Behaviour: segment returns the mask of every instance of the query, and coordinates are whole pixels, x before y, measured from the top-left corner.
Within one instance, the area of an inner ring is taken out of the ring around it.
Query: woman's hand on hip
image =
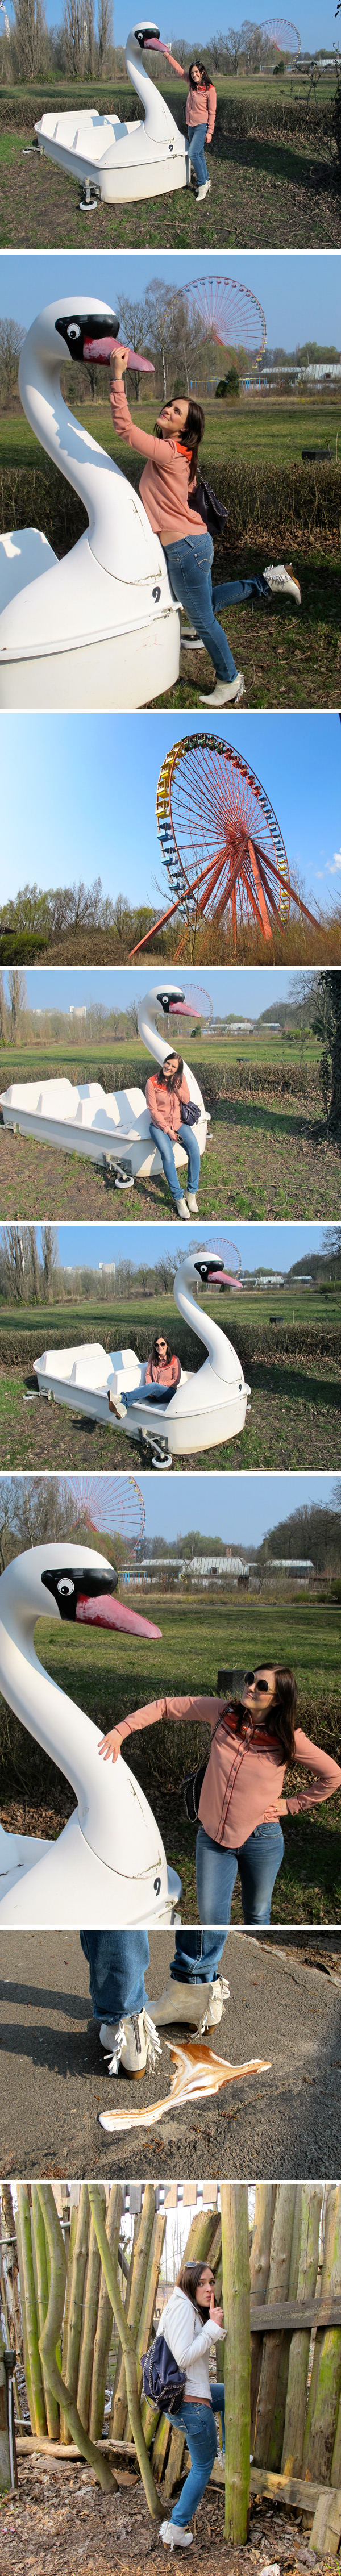
[[[114,1727],[101,1741],[98,1747],[99,1755],[106,1761],[111,1759],[115,1764],[121,1751],[121,1739],[118,1730]]]
[[[110,361],[110,381],[121,382],[127,367],[129,352],[128,345],[113,350]]]
[[[224,2321],[223,2309],[215,2305],[215,2293],[212,2289],[209,2314],[212,2321],[223,2327]]]

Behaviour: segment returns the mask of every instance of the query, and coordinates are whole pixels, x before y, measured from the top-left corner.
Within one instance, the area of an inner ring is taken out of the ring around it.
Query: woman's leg
[[[207,534],[201,537],[199,531],[193,539],[185,538],[164,548],[173,595],[179,600],[209,653],[219,679],[231,682],[236,676],[236,667],[227,638],[215,619],[212,598],[211,567],[213,556],[212,542]]]
[[[188,1183],[191,1190],[195,1191],[200,1179],[200,1151],[195,1129],[181,1124],[179,1131],[179,1139],[188,1157]]]
[[[189,138],[188,155],[193,167],[198,187],[205,185],[208,175],[204,149],[207,129],[207,125],[201,124],[189,130]]]
[[[238,1855],[244,1921],[250,1924],[270,1924],[272,1890],[282,1862],[285,1847],[280,1819],[266,1822],[257,1828],[240,1849]]]
[[[95,2022],[107,2021],[115,2025],[123,2018],[149,2008],[144,1979],[149,1963],[149,1944],[146,1930],[127,1930],[110,1931],[80,1931],[81,1948],[89,1963],[89,1979]]]
[[[195,2512],[207,2485],[217,2453],[217,2435],[213,2410],[208,2406],[191,2405],[190,2401],[186,2402],[176,2416],[176,2423],[183,2428],[186,2433],[191,2462],[191,2468],[171,2517],[172,2526],[186,2527]]]
[[[219,2383],[215,2384],[211,2383],[210,2388],[210,2392],[211,2402],[214,2413],[218,2413],[221,2418],[222,2430],[223,2448],[225,2451],[225,2394],[224,2383]]]
[[[200,1823],[197,1837],[196,1852],[196,1878],[198,1903],[201,1925],[212,1925],[229,1928],[232,1896],[237,1873],[237,1853],[232,1850],[225,1850],[210,1838]]]
[[[150,1135],[160,1154],[166,1179],[170,1188],[172,1198],[177,1199],[181,1195],[182,1189],[181,1177],[177,1173],[174,1151],[171,1137],[160,1128],[155,1121],[150,1121]]]
[[[212,596],[214,611],[221,609],[230,604],[248,599],[252,595],[270,597],[269,586],[263,575],[256,575],[245,580],[238,579],[231,581],[227,581],[212,585]]]
[[[121,1401],[127,1408],[149,1400],[157,1404],[167,1405],[175,1391],[174,1386],[163,1386],[158,1382],[147,1385],[143,1383],[130,1391],[122,1391]]]
[[[184,1928],[175,1933],[175,1957],[171,1963],[170,1972],[171,1980],[175,1982],[200,1984],[213,1981],[218,1975],[218,1970],[225,1943],[225,1932],[219,1935],[214,1927],[208,1931],[188,1930]]]

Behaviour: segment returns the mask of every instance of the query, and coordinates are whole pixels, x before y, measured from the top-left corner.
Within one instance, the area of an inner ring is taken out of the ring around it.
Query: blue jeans
[[[156,1122],[150,1121],[150,1135],[160,1154],[165,1175],[171,1191],[172,1198],[176,1199],[181,1195],[183,1186],[175,1161],[175,1156],[171,1136],[162,1129]],[[187,1186],[194,1192],[198,1184],[200,1175],[200,1152],[195,1130],[187,1125],[181,1124],[178,1133],[178,1139],[186,1153],[188,1164]]]
[[[198,1832],[196,1850],[196,1875],[198,1904],[201,1923],[223,1923],[226,1930],[230,1921],[232,1895],[239,1866],[244,1921],[249,1925],[269,1924],[272,1892],[275,1880],[281,1865],[285,1846],[279,1819],[261,1823],[239,1848],[224,1848],[209,1837],[200,1823]]]
[[[122,2017],[140,2012],[149,2003],[144,1982],[150,1959],[148,1935],[146,1930],[80,1931],[81,1949],[89,1964],[91,1996],[95,2021],[107,2020],[115,2025]],[[175,1982],[201,1983],[215,1978],[224,1945],[224,1935],[183,1930],[175,1934],[175,1954],[170,1973]]]
[[[215,619],[212,589],[211,570],[213,559],[213,544],[208,532],[196,529],[193,533],[164,546],[171,587],[174,595],[180,602],[197,631],[208,651],[219,679],[231,682],[236,675],[236,666],[227,638]]]
[[[210,2405],[195,2403],[185,2399],[181,2407],[171,2419],[172,2425],[183,2430],[186,2435],[191,2462],[191,2468],[171,2516],[171,2526],[185,2528],[195,2513],[209,2480],[218,2449],[217,2432],[214,2417],[216,2412],[220,2414],[222,2421],[223,2445],[225,2441],[224,2382],[210,2385]]]
[[[207,166],[205,158],[204,148],[207,132],[207,124],[202,123],[192,128],[188,126],[188,157],[192,164],[197,182],[198,187],[204,185],[208,177]]]
[[[163,1385],[158,1382],[149,1384],[143,1384],[129,1391],[122,1391],[121,1401],[127,1407],[142,1401],[151,1401],[157,1404],[167,1405],[176,1390],[174,1385]]]

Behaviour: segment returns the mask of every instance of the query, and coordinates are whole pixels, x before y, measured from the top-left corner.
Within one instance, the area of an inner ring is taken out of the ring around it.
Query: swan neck
[[[97,1784],[98,1757],[97,1752],[97,1731],[83,1710],[54,1682],[37,1657],[34,1642],[34,1634],[37,1612],[32,1609],[31,1617],[20,1615],[20,1605],[14,1602],[10,1591],[6,1601],[6,1577],[2,1575],[0,1599],[0,1669],[1,1685],[10,1706],[28,1731],[67,1778],[77,1798],[81,1819],[85,1818]]]
[[[96,459],[98,486],[98,507],[101,499],[102,474],[106,476],[106,508],[109,516],[114,487],[107,474],[118,474],[118,469],[68,408],[61,391],[60,374],[62,366],[67,363],[67,351],[61,337],[52,350],[44,342],[44,334],[38,319],[28,333],[21,353],[19,369],[19,390],[25,413],[37,439],[53,462],[64,475],[87,508],[91,533],[98,517],[93,498],[92,459]]]

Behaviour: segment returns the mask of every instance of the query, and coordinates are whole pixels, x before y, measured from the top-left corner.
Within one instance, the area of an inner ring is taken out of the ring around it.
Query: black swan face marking
[[[195,1261],[194,1267],[201,1279],[203,1284],[207,1284],[211,1277],[224,1277],[224,1268],[223,1261],[216,1257],[211,1256],[204,1259]]]
[[[94,314],[90,312],[84,314],[76,313],[70,316],[62,316],[56,320],[55,327],[56,331],[63,339],[69,357],[80,363],[83,357],[84,342],[102,341],[106,338],[111,340],[117,337],[119,329],[119,320],[116,314]]]
[[[159,1007],[166,1015],[179,1004],[183,1004],[184,1000],[184,993],[182,988],[173,988],[169,987],[159,992],[157,998]]]
[[[70,1622],[76,1619],[78,1599],[97,1599],[105,1594],[112,1595],[117,1586],[118,1576],[114,1569],[102,1569],[97,1572],[85,1568],[75,1569],[71,1567],[43,1571],[41,1578],[42,1584],[54,1597],[61,1618]]]

